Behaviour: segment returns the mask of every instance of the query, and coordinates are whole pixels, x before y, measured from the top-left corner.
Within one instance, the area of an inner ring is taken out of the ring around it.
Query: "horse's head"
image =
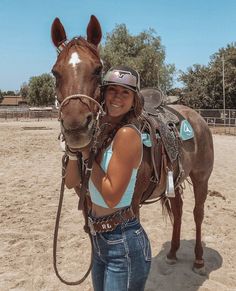
[[[92,128],[98,108],[96,101],[99,101],[99,87],[102,69],[102,65],[97,48],[102,36],[100,24],[95,16],[91,16],[90,21],[87,27],[87,40],[81,37],[74,38],[70,41],[67,40],[66,34],[63,26],[58,18],[55,19],[51,28],[51,34],[52,40],[58,51],[58,56],[55,64],[51,70],[56,79],[56,93],[58,102],[61,104],[60,111],[61,129],[68,145],[72,148],[82,148],[90,143],[92,136]]]

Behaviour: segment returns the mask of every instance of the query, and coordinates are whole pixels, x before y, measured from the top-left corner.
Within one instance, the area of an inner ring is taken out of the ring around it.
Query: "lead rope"
[[[59,273],[57,266],[57,248],[58,234],[60,222],[61,212],[62,207],[63,203],[65,184],[65,172],[67,161],[67,155],[65,154],[62,159],[62,178],[60,194],[58,207],[54,232],[53,247],[53,262],[54,270],[57,276],[60,280],[62,282],[67,285],[78,285],[82,283],[88,276],[92,268],[93,247],[91,233],[90,235],[89,229],[85,232],[89,235],[91,247],[91,253],[90,264],[88,269],[84,276],[79,280],[75,281],[68,281],[62,278],[62,277]],[[89,212],[88,211],[87,202],[85,198],[84,203],[84,218],[88,216],[85,214]],[[86,223],[85,221],[85,225],[86,227]],[[86,218],[85,219],[86,222]]]
[[[83,177],[83,181],[80,190],[80,198],[78,208],[82,207],[84,216],[85,223],[84,227],[84,231],[89,235],[91,248],[91,253],[90,264],[88,269],[84,276],[80,280],[74,281],[68,281],[62,278],[58,271],[57,264],[57,249],[58,233],[60,222],[61,211],[63,202],[65,185],[65,175],[67,160],[67,155],[65,154],[62,158],[62,178],[60,194],[58,208],[57,212],[54,232],[53,247],[53,262],[54,270],[56,274],[60,281],[67,285],[78,285],[82,283],[88,276],[92,268],[92,261],[94,249],[93,247],[92,238],[88,224],[88,208],[86,196],[88,187],[88,182],[91,174],[93,161],[94,161],[97,150],[97,146],[98,142],[97,140],[99,133],[99,121],[100,117],[104,112],[102,106],[98,103],[99,107],[99,111],[96,117],[96,119],[93,127],[92,144],[88,161]],[[81,94],[78,94],[67,97],[67,101],[69,99],[80,97],[89,97],[85,95],[81,96]]]

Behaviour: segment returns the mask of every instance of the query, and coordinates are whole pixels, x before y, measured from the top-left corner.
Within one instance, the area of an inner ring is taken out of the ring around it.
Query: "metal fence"
[[[236,135],[236,109],[225,109],[225,118],[224,115],[223,109],[198,109],[197,112],[204,118],[211,129],[213,133],[220,133]],[[28,107],[10,106],[0,106],[0,120],[20,120],[35,119],[39,121],[46,118],[51,119],[58,117],[58,111],[55,107],[51,110],[42,110],[42,108],[32,110]]]
[[[236,135],[236,109],[225,109],[225,117],[224,114],[224,110],[222,109],[200,109],[196,110],[206,121],[208,125],[211,129],[213,133],[220,133]]]
[[[57,118],[58,116],[58,110],[54,108],[51,110],[45,110],[41,108],[32,110],[30,108],[26,107],[22,107],[12,106],[13,107],[7,106],[9,107],[5,106],[4,107],[0,107],[0,120],[22,120],[35,119],[39,121],[46,118],[49,119]]]

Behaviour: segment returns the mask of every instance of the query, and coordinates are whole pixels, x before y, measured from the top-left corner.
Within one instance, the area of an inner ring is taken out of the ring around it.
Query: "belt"
[[[131,207],[125,209],[119,210],[113,214],[110,215],[97,218],[92,218],[90,215],[88,218],[88,224],[90,231],[91,235],[96,235],[96,233],[108,232],[113,230],[119,225],[127,222],[135,217],[134,213]]]

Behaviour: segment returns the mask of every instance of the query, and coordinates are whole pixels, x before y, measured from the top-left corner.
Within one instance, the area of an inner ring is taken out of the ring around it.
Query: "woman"
[[[102,87],[102,96],[105,102],[105,109],[107,114],[103,122],[109,123],[113,128],[112,132],[113,136],[103,143],[106,144],[104,151],[101,151],[93,165],[91,177],[89,183],[89,190],[92,203],[92,208],[89,219],[90,223],[90,230],[92,234],[94,247],[94,252],[92,274],[93,285],[95,291],[109,291],[144,290],[145,285],[151,265],[151,252],[149,240],[138,220],[134,215],[131,205],[136,179],[138,169],[142,160],[143,148],[140,132],[136,126],[137,122],[142,111],[143,102],[139,93],[140,87],[140,83],[139,74],[134,70],[128,67],[112,67],[105,76]],[[79,174],[74,156],[70,156],[66,171],[66,184],[69,189],[79,185]],[[88,159],[89,153],[86,149],[82,152],[84,160]]]

